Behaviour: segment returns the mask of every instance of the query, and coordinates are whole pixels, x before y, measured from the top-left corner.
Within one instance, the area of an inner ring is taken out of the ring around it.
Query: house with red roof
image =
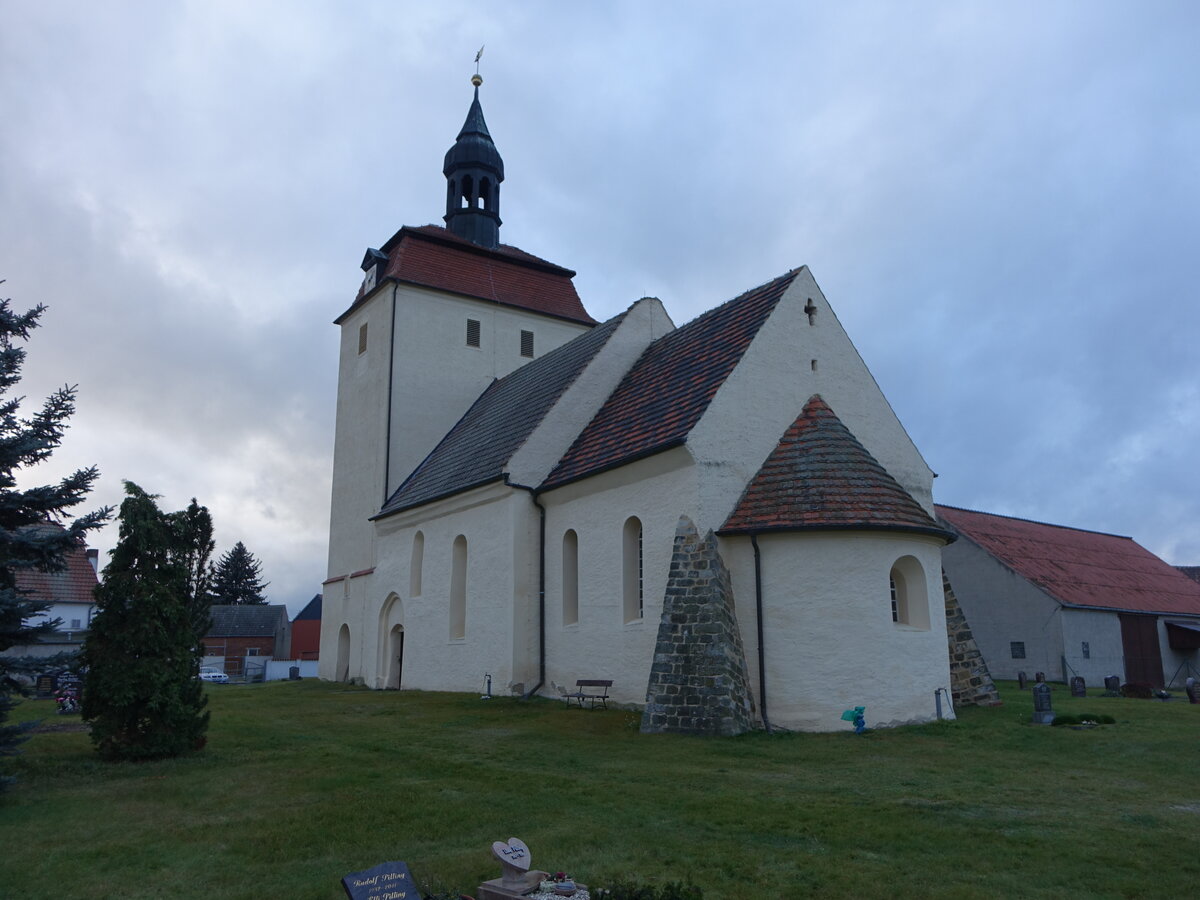
[[[733,733],[761,725],[813,730],[842,729],[844,709],[865,704],[871,727],[931,720],[952,682],[940,556],[952,533],[934,519],[931,471],[895,415],[807,267],[793,268],[677,327],[658,298],[642,298],[603,323],[589,316],[572,285],[573,272],[499,242],[502,162],[484,122],[476,80],[475,98],[442,172],[447,181],[446,226],[405,227],[363,259],[364,282],[337,321],[341,334],[329,564],[321,617],[320,677],[394,689],[481,691],[489,681],[500,692],[558,697],[574,690],[577,679],[611,679],[611,699],[644,709],[643,730]]]
[[[1125,682],[1181,687],[1187,676],[1200,676],[1200,584],[1127,537],[938,505],[938,520],[960,538],[943,552],[944,567],[993,677],[1014,679],[1021,670],[1031,677],[1040,670],[1052,681],[1082,676],[1089,685],[1099,685],[1106,676],[1117,675]]]
[[[44,572],[28,569],[15,569],[16,587],[34,599],[50,603],[46,611],[31,619],[34,623],[47,620],[59,620],[59,628],[35,644],[13,646],[6,651],[6,655],[17,656],[43,657],[65,652],[75,652],[80,649],[95,611],[94,590],[98,584],[98,551],[81,545],[66,553],[63,559],[64,567],[58,571]]]

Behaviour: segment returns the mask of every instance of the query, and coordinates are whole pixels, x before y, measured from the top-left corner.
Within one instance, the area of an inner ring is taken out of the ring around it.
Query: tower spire
[[[465,121],[454,144],[445,156],[443,173],[447,180],[447,202],[444,220],[452,233],[482,246],[494,249],[499,245],[498,231],[502,223],[499,214],[499,184],[504,180],[503,162],[487,128],[479,98],[479,88],[483,80],[477,73],[470,78],[474,88],[474,96]],[[476,64],[483,51],[482,46],[476,57]]]

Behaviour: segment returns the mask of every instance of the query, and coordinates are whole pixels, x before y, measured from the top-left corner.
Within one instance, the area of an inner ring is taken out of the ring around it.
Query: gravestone
[[[1020,690],[1026,690],[1028,681],[1027,674],[1023,671],[1018,671],[1017,676],[1018,686]]]
[[[1046,677],[1044,672],[1035,672],[1035,681],[1039,684],[1046,683]]]
[[[364,871],[349,874],[341,880],[349,900],[421,900],[421,896],[404,861],[385,862]]]
[[[1200,690],[1194,677],[1188,677],[1185,682],[1185,691],[1189,701],[1192,704],[1200,704]]]
[[[1072,697],[1086,697],[1086,683],[1084,678],[1080,676],[1073,676],[1070,681],[1070,691]]]
[[[1104,683],[1106,694],[1113,696],[1119,695],[1121,686],[1120,676],[1115,675],[1111,675],[1104,678]]]
[[[1032,721],[1036,724],[1051,724],[1055,717],[1051,702],[1051,689],[1048,684],[1041,682],[1034,686],[1033,693],[1034,711]]]
[[[495,841],[492,846],[493,856],[502,864],[502,877],[479,884],[477,891],[478,900],[506,900],[520,897],[536,889],[544,877],[548,877],[548,873],[530,869],[531,855],[528,846],[518,838],[512,837],[507,842]]]
[[[56,688],[56,680],[53,676],[47,675],[42,675],[37,677],[36,686],[36,697],[40,699],[44,699],[52,697]]]

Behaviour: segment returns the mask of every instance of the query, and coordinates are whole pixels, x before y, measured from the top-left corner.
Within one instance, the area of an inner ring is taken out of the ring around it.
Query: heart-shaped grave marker
[[[526,843],[514,837],[509,839],[507,843],[495,841],[492,846],[493,852],[497,859],[507,867],[511,866],[523,873],[529,870],[530,864],[530,853]]]

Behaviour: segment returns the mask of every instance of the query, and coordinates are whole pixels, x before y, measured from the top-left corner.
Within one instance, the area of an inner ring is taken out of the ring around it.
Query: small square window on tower
[[[520,353],[522,357],[534,358],[534,334],[532,331],[522,330],[520,340]]]
[[[1025,647],[1024,642],[1010,642],[1010,646],[1011,658],[1016,659],[1025,659]]]
[[[366,352],[368,340],[368,323],[364,323],[360,326],[358,340],[358,354],[360,355]]]
[[[466,344],[470,347],[480,347],[481,335],[481,325],[480,320],[468,319],[466,331]]]

